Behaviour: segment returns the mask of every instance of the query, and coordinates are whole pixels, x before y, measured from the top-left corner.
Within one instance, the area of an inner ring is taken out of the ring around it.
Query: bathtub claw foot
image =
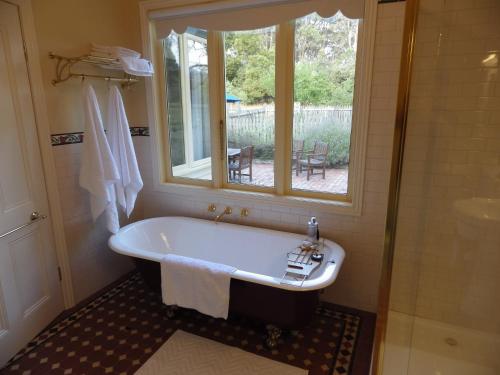
[[[266,327],[268,334],[267,334],[265,342],[268,349],[274,349],[278,346],[279,338],[280,338],[282,333],[281,329],[273,325],[268,325]]]
[[[166,313],[166,317],[169,319],[173,319],[175,317],[177,309],[177,306],[167,306]]]

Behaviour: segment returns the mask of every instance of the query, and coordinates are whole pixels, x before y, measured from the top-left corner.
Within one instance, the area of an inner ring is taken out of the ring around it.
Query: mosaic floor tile
[[[232,346],[278,361],[309,370],[309,375],[322,374],[329,375],[360,374],[352,371],[356,358],[367,360],[371,345],[365,345],[361,356],[357,347],[358,341],[367,342],[367,338],[361,338],[360,329],[364,318],[355,312],[348,312],[336,306],[324,303],[318,307],[312,322],[302,330],[285,332],[277,349],[269,350],[264,346],[265,330],[262,324],[237,316],[231,316],[229,320],[215,319],[187,309],[178,309],[174,318],[170,319],[166,317],[166,308],[161,302],[161,297],[148,288],[139,274],[133,274],[127,279],[44,331],[15,356],[0,373],[1,375],[14,374],[133,374],[178,329]],[[369,323],[367,332],[373,332],[373,318]]]

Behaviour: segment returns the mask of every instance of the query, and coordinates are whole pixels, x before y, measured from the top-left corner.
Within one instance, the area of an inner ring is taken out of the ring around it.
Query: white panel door
[[[49,213],[39,147],[28,73],[24,52],[18,6],[0,0],[0,367],[63,310],[61,287],[58,275],[58,268],[54,243],[51,232],[50,220],[43,220],[41,215]],[[41,216],[37,219],[32,212],[40,212]],[[15,229],[29,223],[20,230]]]

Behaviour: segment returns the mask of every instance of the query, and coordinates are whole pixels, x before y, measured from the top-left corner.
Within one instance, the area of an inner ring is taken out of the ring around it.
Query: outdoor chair
[[[293,140],[292,155],[292,171],[294,167],[295,168],[297,177],[299,174],[299,163],[298,163],[301,158],[304,151],[304,145],[305,141],[303,140]]]
[[[233,175],[233,179],[235,179],[237,173],[239,182],[241,182],[241,175],[248,176],[252,182],[252,164],[253,160],[254,146],[247,146],[241,148],[240,155],[236,158],[234,160],[230,161],[228,166],[230,179],[231,177],[231,171]],[[242,171],[246,169],[250,170],[247,174],[243,174]]]
[[[303,167],[305,167],[307,171],[307,180],[309,180],[310,176],[314,174],[314,169],[322,169],[322,175],[324,180],[326,176],[326,165],[329,145],[327,143],[319,141],[315,141],[314,147],[312,151],[306,151],[307,159],[301,159],[299,162],[299,173],[303,172],[302,171]]]

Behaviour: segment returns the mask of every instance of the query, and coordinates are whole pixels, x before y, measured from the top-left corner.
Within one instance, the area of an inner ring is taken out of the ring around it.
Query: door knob
[[[36,210],[32,212],[30,216],[30,220],[32,221],[36,220],[40,218],[40,213]]]

